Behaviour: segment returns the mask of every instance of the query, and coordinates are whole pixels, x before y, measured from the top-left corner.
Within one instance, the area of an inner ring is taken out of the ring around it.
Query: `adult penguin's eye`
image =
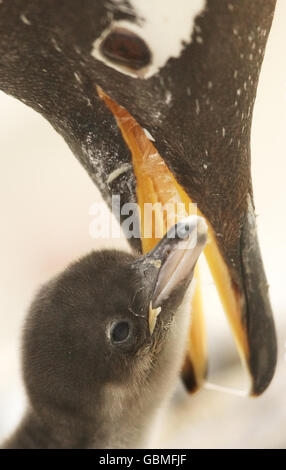
[[[134,70],[139,70],[150,63],[151,59],[151,54],[149,49],[144,40],[134,33],[124,28],[114,28],[106,37],[101,44],[100,48],[103,55],[113,62],[127,66]]]
[[[129,324],[128,321],[118,321],[112,325],[110,332],[110,337],[111,341],[113,344],[117,344],[125,342],[129,337],[131,329]]]

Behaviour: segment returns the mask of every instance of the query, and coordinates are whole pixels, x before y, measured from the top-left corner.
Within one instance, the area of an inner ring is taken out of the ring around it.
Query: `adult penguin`
[[[83,0],[42,0],[16,1],[0,3],[0,88],[19,99],[43,115],[63,137],[98,186],[106,202],[111,205],[112,195],[119,195],[121,208],[125,202],[138,202],[143,213],[139,226],[144,218],[144,203],[177,199],[188,205],[192,200],[208,221],[211,242],[205,252],[242,358],[248,368],[251,379],[250,394],[261,394],[271,381],[276,365],[276,339],[267,285],[257,240],[250,170],[250,135],[252,115],[260,69],[275,7],[275,0],[238,1],[220,0],[181,0],[177,2],[162,0]],[[190,334],[191,340],[183,374],[184,382],[190,390],[195,390],[203,381],[206,369],[206,352],[203,346],[204,332],[201,309],[197,307]],[[138,251],[147,251],[157,242],[153,236],[151,245],[144,237],[141,224],[141,239],[134,237],[131,243]],[[195,341],[198,346],[194,351],[191,346]],[[121,223],[127,217],[120,213]]]

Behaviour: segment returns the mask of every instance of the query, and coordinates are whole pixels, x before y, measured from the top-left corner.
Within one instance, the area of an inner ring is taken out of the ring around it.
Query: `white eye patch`
[[[113,21],[109,27],[105,30],[99,38],[94,41],[91,55],[114,69],[131,76],[135,78],[148,78],[157,73],[167,62],[172,57],[176,58],[180,56],[184,48],[184,44],[190,43],[194,26],[195,19],[205,8],[206,0],[128,0],[137,18],[136,23],[127,20]],[[115,30],[122,28],[136,35],[144,41],[150,52],[151,58],[150,63],[138,70],[134,70],[126,65],[121,64],[105,56],[100,47],[103,41]],[[123,5],[121,1],[113,0],[114,9],[118,8],[120,10]]]

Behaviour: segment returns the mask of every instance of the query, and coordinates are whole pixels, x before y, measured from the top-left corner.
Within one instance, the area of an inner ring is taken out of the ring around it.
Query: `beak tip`
[[[275,373],[277,358],[277,339],[275,326],[268,291],[268,283],[265,275],[256,232],[256,223],[254,209],[250,199],[243,227],[241,243],[241,254],[243,273],[243,285],[246,302],[246,313],[247,335],[249,346],[249,354],[248,365],[252,379],[252,387],[250,393],[251,396],[257,396],[263,393],[270,383]]]

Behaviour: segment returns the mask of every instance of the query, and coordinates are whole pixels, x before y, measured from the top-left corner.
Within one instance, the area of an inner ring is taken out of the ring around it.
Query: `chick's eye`
[[[121,343],[127,340],[130,334],[130,326],[128,322],[126,321],[121,321],[114,323],[111,328],[110,335],[110,336],[112,343],[116,344],[117,343]]]

